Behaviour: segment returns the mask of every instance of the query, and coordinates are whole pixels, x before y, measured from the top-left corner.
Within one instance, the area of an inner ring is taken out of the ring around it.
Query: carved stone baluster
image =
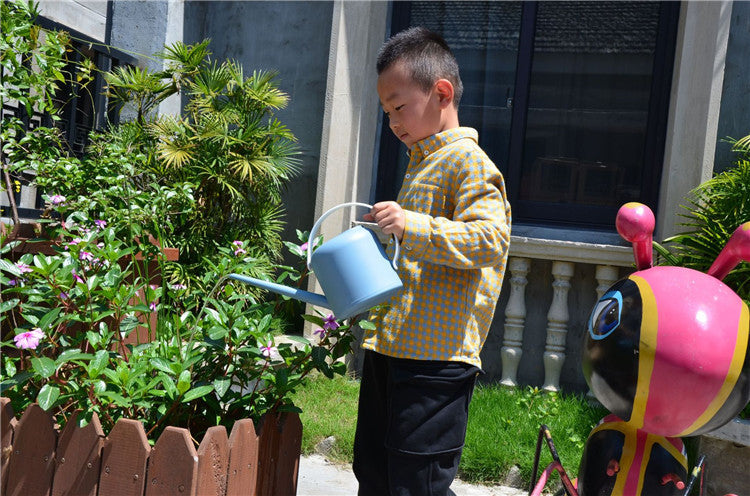
[[[505,311],[505,317],[503,343],[501,350],[502,366],[502,375],[501,384],[508,386],[517,386],[517,371],[521,360],[524,325],[526,314],[525,291],[528,281],[526,277],[530,269],[530,260],[526,258],[512,257],[509,260],[509,270],[511,274],[509,299]]]
[[[597,265],[596,268],[596,275],[595,275],[598,285],[596,289],[597,297],[597,301],[601,298],[606,291],[619,279],[619,273],[617,267],[605,265]]]
[[[554,261],[552,267],[552,274],[554,278],[553,286],[553,299],[547,316],[548,320],[547,334],[545,350],[543,357],[545,372],[545,381],[543,389],[556,392],[559,388],[559,382],[562,366],[565,359],[566,336],[568,331],[567,326],[569,320],[568,301],[568,294],[571,286],[570,280],[574,272],[574,264],[570,262]]]

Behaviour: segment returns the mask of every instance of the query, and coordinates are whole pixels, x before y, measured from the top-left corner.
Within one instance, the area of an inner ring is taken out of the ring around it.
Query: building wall
[[[233,59],[241,64],[247,78],[254,70],[277,71],[277,84],[290,96],[288,107],[276,114],[280,121],[289,127],[297,138],[300,152],[301,171],[291,182],[283,196],[286,207],[286,230],[282,235],[284,239],[296,242],[295,229],[307,231],[313,224],[318,168],[321,146],[323,117],[326,98],[326,86],[330,44],[333,3],[325,1],[289,1],[257,2],[237,1],[205,2],[191,1],[184,4],[185,42],[191,45],[207,38],[211,40],[210,48],[217,60]]]

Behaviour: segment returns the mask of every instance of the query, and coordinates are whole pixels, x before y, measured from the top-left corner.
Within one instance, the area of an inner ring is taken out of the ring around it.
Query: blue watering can
[[[336,318],[340,320],[362,313],[377,305],[386,301],[402,289],[403,285],[397,273],[397,261],[399,253],[399,240],[394,236],[395,249],[393,261],[388,258],[382,245],[374,232],[361,226],[356,226],[327,241],[313,252],[313,244],[322,221],[337,209],[348,206],[373,207],[365,203],[351,202],[338,205],[324,213],[312,227],[308,239],[307,266],[315,275],[323,291],[323,295],[294,288],[238,274],[230,274],[230,278],[318,306],[331,309]]]

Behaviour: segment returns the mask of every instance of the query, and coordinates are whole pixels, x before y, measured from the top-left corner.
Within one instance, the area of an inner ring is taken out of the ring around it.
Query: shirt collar
[[[410,158],[415,159],[419,161],[425,157],[447,145],[461,139],[469,138],[478,143],[478,133],[475,129],[467,127],[454,128],[435,134],[420,141],[414,144],[410,151]]]

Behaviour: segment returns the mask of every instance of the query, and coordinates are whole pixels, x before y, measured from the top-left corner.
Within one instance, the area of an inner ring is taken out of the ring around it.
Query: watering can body
[[[388,257],[376,234],[372,231],[361,226],[355,226],[323,244],[312,253],[308,253],[308,267],[315,275],[325,296],[237,274],[230,274],[230,278],[297,299],[315,305],[331,309],[334,316],[340,320],[362,313],[379,304],[388,300],[402,289],[403,285],[396,271],[397,251],[392,262]],[[349,205],[370,206],[365,204],[353,204],[349,203],[337,206],[325,213],[316,223],[311,231],[308,246],[311,251],[317,230],[321,221],[336,209]]]

